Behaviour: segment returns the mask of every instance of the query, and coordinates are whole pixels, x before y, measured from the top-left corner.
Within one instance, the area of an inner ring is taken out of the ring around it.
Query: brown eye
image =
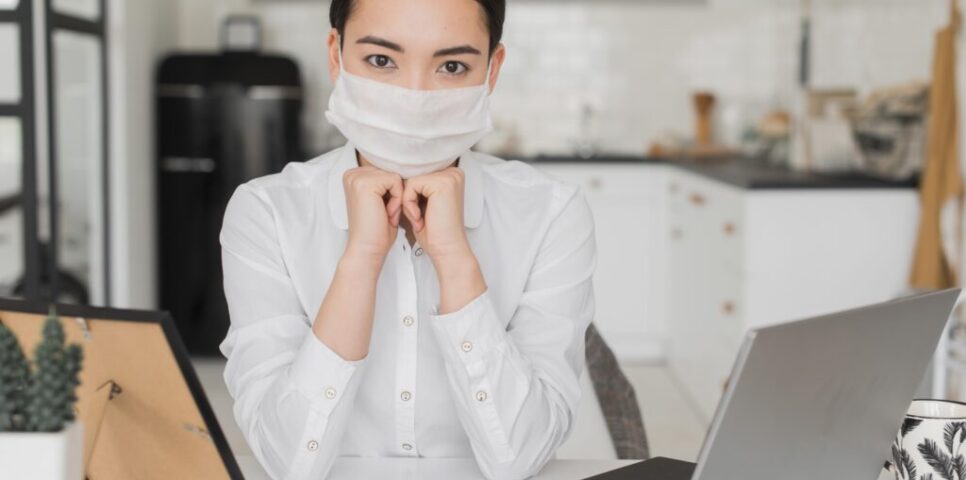
[[[441,68],[442,72],[451,75],[460,75],[466,72],[468,69],[464,63],[456,61],[448,61],[443,64]]]
[[[394,65],[391,59],[387,56],[379,54],[371,55],[366,57],[366,61],[372,65],[377,68],[392,68]]]

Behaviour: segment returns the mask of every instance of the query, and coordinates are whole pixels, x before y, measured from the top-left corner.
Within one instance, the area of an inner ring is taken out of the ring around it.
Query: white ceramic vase
[[[67,424],[65,428],[58,432],[8,432],[0,433],[0,464],[3,478],[41,480],[83,480],[82,458],[83,454],[83,426],[81,422],[75,421]]]

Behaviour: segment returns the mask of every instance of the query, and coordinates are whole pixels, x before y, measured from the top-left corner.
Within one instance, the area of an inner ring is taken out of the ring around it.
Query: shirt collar
[[[475,152],[468,151],[460,157],[458,166],[464,173],[464,227],[469,228],[476,228],[481,223],[484,203],[482,171]],[[347,209],[344,187],[342,180],[344,172],[358,166],[355,147],[348,141],[342,148],[335,159],[335,165],[329,172],[328,187],[329,202],[332,219],[335,225],[342,230],[348,230]]]

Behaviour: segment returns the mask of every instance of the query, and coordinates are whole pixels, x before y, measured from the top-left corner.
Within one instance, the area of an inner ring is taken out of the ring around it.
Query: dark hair
[[[505,18],[506,0],[476,0],[478,4],[482,7],[490,35],[489,50],[488,55],[491,55],[502,37],[503,25]],[[352,11],[354,4],[354,0],[332,0],[330,7],[330,24],[341,34],[340,43],[344,38],[345,25]]]

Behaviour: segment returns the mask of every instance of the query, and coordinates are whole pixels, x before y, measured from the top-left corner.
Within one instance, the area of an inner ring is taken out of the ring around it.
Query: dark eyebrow
[[[405,51],[402,46],[394,42],[378,37],[370,35],[366,35],[356,41],[357,44],[362,43],[366,43],[384,47],[402,53]],[[482,55],[479,50],[469,45],[462,45],[438,50],[433,55],[433,57],[438,57],[463,54],[469,54]]]
[[[436,51],[433,55],[433,57],[438,57],[454,55],[465,54],[472,54],[481,55],[481,52],[477,49],[469,45],[461,45],[463,46],[452,47]]]
[[[367,35],[357,40],[356,43],[367,43],[376,45],[381,46],[401,53],[405,52],[401,45],[382,38],[376,37],[371,35]]]

